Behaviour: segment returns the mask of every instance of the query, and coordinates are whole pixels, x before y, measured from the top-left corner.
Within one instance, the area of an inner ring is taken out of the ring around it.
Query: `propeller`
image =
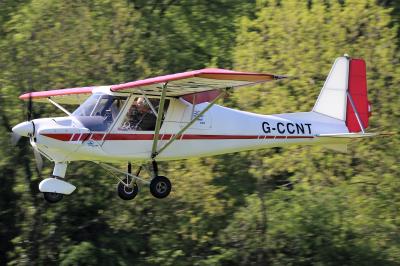
[[[15,126],[13,129],[11,137],[11,143],[14,147],[18,143],[22,136],[26,136],[30,138],[30,143],[33,149],[36,166],[39,172],[40,173],[43,167],[43,160],[35,142],[35,124],[32,120],[33,114],[33,103],[32,99],[31,94],[29,94],[29,98],[27,106],[27,122],[23,122]],[[17,133],[19,132],[20,134]]]
[[[31,142],[34,154],[35,161],[38,172],[41,173],[43,166],[43,159],[36,145],[36,144]]]
[[[27,108],[27,121],[31,121],[32,115],[32,109],[33,105],[31,93],[29,93],[29,98]]]
[[[18,134],[13,131],[11,134],[11,144],[12,146],[16,146],[21,138],[22,136]]]
[[[18,127],[16,126],[12,129],[11,138],[11,142],[12,146],[16,146],[21,138],[22,136],[23,135],[16,133],[20,130],[15,129]],[[32,98],[30,93],[29,96],[28,104],[26,105],[27,109],[26,113],[27,117],[27,121],[31,122],[32,116]],[[33,126],[35,125],[33,124],[32,124]],[[33,133],[34,135],[34,132]]]

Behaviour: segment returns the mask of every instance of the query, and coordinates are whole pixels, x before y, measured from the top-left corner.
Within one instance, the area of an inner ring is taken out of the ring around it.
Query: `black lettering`
[[[271,131],[271,130],[270,126],[268,122],[263,122],[262,124],[262,128],[265,133],[270,133]]]
[[[294,124],[290,123],[287,123],[286,127],[289,134],[294,134],[295,132],[294,128]],[[293,127],[293,130],[290,129],[289,126]]]
[[[298,134],[302,133],[303,135],[305,133],[304,126],[303,124],[297,124],[296,122],[296,126],[297,132]]]
[[[305,125],[308,127],[309,133],[310,135],[311,133],[311,124],[306,123]]]
[[[280,122],[278,123],[277,124],[277,129],[280,134],[281,134],[285,133],[284,124]],[[282,125],[283,129],[281,129],[280,125],[281,127]]]

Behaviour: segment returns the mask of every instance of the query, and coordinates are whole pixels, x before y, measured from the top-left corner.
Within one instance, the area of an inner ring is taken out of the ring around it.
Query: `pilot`
[[[132,106],[129,112],[130,116],[130,117],[129,121],[131,126],[130,128],[136,130],[154,130],[155,128],[156,121],[156,117],[155,115],[146,101],[143,97],[139,97],[132,105]]]
[[[135,103],[134,104],[139,112],[144,113],[146,113],[150,111],[150,108],[147,103],[143,97],[139,97]]]

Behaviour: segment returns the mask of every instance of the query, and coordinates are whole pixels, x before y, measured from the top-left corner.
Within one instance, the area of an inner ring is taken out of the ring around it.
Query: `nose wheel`
[[[75,186],[70,183],[65,181],[63,177],[65,176],[65,172],[60,176],[53,175],[43,180],[39,183],[39,189],[43,194],[44,199],[49,203],[56,203],[62,200],[64,196],[64,195],[68,195],[72,193],[76,188]],[[54,168],[57,169],[57,167]]]
[[[44,192],[43,195],[45,200],[49,203],[56,203],[63,199],[63,194],[59,193],[51,192]]]

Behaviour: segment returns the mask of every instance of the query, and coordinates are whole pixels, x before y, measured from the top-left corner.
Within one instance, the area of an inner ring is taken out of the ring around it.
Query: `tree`
[[[259,157],[264,158],[254,173],[264,183],[281,180],[290,180],[295,191],[278,189],[265,197],[268,217],[267,233],[268,245],[264,246],[257,242],[248,243],[259,232],[255,225],[261,221],[261,198],[256,199],[254,194],[248,198],[248,205],[239,212],[226,231],[220,235],[223,242],[220,253],[214,257],[226,262],[246,265],[257,262],[258,249],[267,250],[270,263],[282,264],[297,263],[313,264],[317,263],[328,264],[347,259],[349,264],[364,264],[371,262],[389,264],[398,260],[397,241],[389,236],[399,232],[395,217],[399,206],[382,198],[381,194],[399,186],[394,176],[399,176],[398,152],[399,138],[395,137],[388,139],[380,138],[350,146],[350,152],[346,155],[318,148],[287,148],[244,154],[250,161],[257,162]],[[345,53],[366,59],[368,68],[369,96],[376,114],[371,118],[371,129],[378,131],[397,131],[399,127],[390,122],[399,118],[399,107],[395,99],[398,92],[399,77],[398,67],[398,51],[396,45],[396,27],[391,27],[392,21],[388,11],[371,1],[346,1],[342,3],[335,1],[302,1],[258,1],[256,19],[243,18],[239,26],[240,30],[234,55],[236,69],[276,73],[289,75],[289,80],[259,87],[255,90],[238,90],[234,102],[238,107],[262,113],[277,113],[291,111],[309,111],[314,103],[334,58]],[[379,212],[388,223],[380,224],[373,214]],[[341,202],[344,196],[354,200],[350,203]],[[306,238],[310,229],[316,238]],[[391,197],[398,198],[398,193],[391,192]],[[339,240],[329,239],[339,234]],[[278,208],[280,200],[285,207]],[[292,233],[300,238],[291,239]],[[319,242],[329,240],[329,245]],[[276,196],[277,201],[267,200]],[[339,187],[344,194],[336,192]],[[253,218],[249,213],[257,213]],[[279,229],[281,225],[288,228]],[[381,240],[377,243],[378,234]],[[294,196],[296,200],[288,200]]]
[[[212,66],[290,75],[290,79],[252,88],[240,89],[223,102],[230,106],[261,113],[273,113],[311,109],[334,58],[345,53],[366,59],[373,112],[370,129],[378,131],[398,131],[399,109],[397,102],[399,79],[396,20],[393,11],[368,0],[354,1],[260,1],[255,2],[229,1],[122,0],[80,1],[31,0],[8,3],[0,13],[1,32],[0,47],[0,142],[2,146],[0,164],[0,230],[2,237],[0,263],[14,265],[57,264],[114,265],[181,265],[348,264],[395,264],[399,259],[399,162],[399,137],[375,139],[350,146],[350,154],[344,155],[318,148],[280,148],[160,164],[161,173],[170,177],[174,185],[170,197],[161,201],[150,197],[147,186],[141,186],[139,197],[128,203],[118,199],[112,186],[116,181],[96,165],[83,162],[71,163],[66,176],[79,188],[74,194],[52,207],[44,203],[36,185],[52,171],[49,163],[40,175],[35,169],[28,143],[21,142],[17,148],[10,148],[7,134],[12,126],[25,119],[25,105],[16,97],[24,91],[117,83],[155,75]],[[56,108],[35,103],[35,117],[57,115]]]
[[[1,84],[2,95],[8,100],[2,99],[2,108],[3,121],[7,128],[21,121],[24,107],[18,100],[17,96],[25,91],[88,85],[117,83],[135,75],[139,76],[141,66],[135,63],[139,58],[131,45],[138,36],[134,26],[139,17],[124,1],[96,1],[83,4],[74,1],[66,3],[38,0],[22,6],[2,28],[7,34],[0,44],[2,61],[0,67],[2,75]],[[39,175],[33,169],[28,143],[21,143],[20,151],[4,157],[5,165],[4,174],[14,175],[17,194],[20,199],[17,204],[20,208],[19,219],[16,225],[20,231],[19,236],[14,241],[15,250],[9,255],[12,257],[11,264],[47,264],[57,258],[64,247],[82,241],[78,238],[86,235],[91,241],[96,241],[96,236],[84,234],[69,236],[75,231],[74,227],[63,227],[63,220],[70,215],[64,213],[68,203],[61,204],[58,208],[47,209],[38,191],[37,186],[40,180]],[[78,194],[75,202],[69,202],[74,208],[76,216],[82,224],[89,223],[84,229],[105,228],[105,222],[100,219],[96,224],[85,221],[105,205],[99,204],[99,198],[87,198],[84,191]],[[99,189],[105,183],[93,177],[99,172],[90,166],[85,172],[75,171],[84,175],[91,175],[94,180],[91,185]],[[54,117],[54,110],[35,105],[34,112]],[[10,168],[15,161],[19,167],[15,169]],[[100,194],[106,199],[110,193]],[[85,180],[78,179],[77,182],[84,184]],[[90,211],[83,208],[88,203]],[[50,171],[46,171],[42,175],[48,175]],[[83,200],[86,204],[77,204]],[[21,110],[12,107],[19,106]],[[74,172],[73,168],[68,172]]]

